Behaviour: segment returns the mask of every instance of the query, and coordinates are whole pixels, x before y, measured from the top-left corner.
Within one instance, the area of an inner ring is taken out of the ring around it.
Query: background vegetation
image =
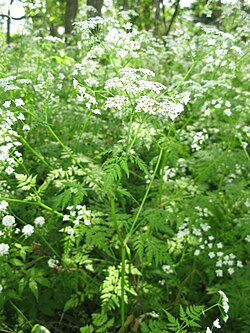
[[[185,9],[180,2],[148,1],[47,1],[22,1],[25,11],[24,17],[13,18],[10,11],[2,14],[0,62],[0,272],[0,332],[25,332],[76,332],[155,332],[206,332],[249,333],[250,285],[249,244],[250,240],[248,175],[249,171],[249,31],[249,3],[245,1],[197,1]],[[22,33],[10,34],[13,19],[24,20],[25,27]]]

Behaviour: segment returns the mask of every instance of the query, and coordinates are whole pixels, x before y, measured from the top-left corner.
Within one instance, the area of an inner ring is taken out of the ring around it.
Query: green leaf
[[[90,333],[94,332],[94,329],[92,325],[88,326],[90,325],[86,325],[86,326],[80,328],[80,333]]]
[[[11,263],[15,266],[23,266],[24,264],[22,261],[16,258],[12,258],[14,259],[11,259]]]
[[[31,333],[51,333],[47,328],[41,325],[37,324],[32,328],[32,329]]]
[[[35,298],[38,303],[39,295],[39,290],[37,284],[38,283],[34,280],[30,280],[29,285],[29,287]]]
[[[63,311],[65,312],[69,310],[70,309],[77,307],[78,303],[79,305],[79,300],[77,296],[78,295],[72,295],[70,299],[66,302],[64,306],[64,310]]]

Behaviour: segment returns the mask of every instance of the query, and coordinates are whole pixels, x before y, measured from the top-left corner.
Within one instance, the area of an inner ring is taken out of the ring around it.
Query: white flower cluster
[[[0,212],[1,212],[5,213],[7,209],[8,205],[8,202],[4,200],[3,200],[1,201],[0,202]]]
[[[220,299],[221,304],[220,305],[223,309],[223,318],[224,322],[227,322],[228,319],[229,303],[228,297],[226,295],[223,291],[219,290],[218,292],[221,296],[221,301]],[[211,330],[208,326],[205,333],[212,333],[212,330],[213,328],[220,329],[221,327],[220,321],[217,317],[217,319],[213,321],[212,329]]]
[[[163,176],[163,180],[166,182],[170,179],[175,177],[176,175],[177,170],[175,168],[171,168],[167,166],[166,166],[163,171],[164,175]]]
[[[203,131],[196,132],[193,138],[193,141],[191,145],[193,151],[199,151],[201,148],[203,144],[208,138],[207,130],[205,129],[201,130]]]
[[[3,217],[2,222],[3,225],[8,228],[12,228],[14,226],[15,222],[15,217],[11,215],[7,215]]]
[[[176,103],[165,97],[160,98],[160,100],[155,99],[152,95],[160,95],[161,92],[167,88],[164,85],[158,82],[145,80],[143,77],[154,76],[153,72],[144,68],[134,68],[124,67],[119,72],[120,77],[115,77],[106,81],[105,86],[105,90],[116,90],[131,96],[135,101],[135,112],[142,112],[147,114],[156,116],[156,115],[173,120],[177,117],[184,111],[184,106],[180,103]],[[113,97],[109,97],[106,102],[104,108],[114,108],[120,110],[128,103],[128,98],[121,95]]]
[[[83,86],[79,85],[78,81],[75,79],[73,79],[73,87],[79,91],[79,94],[77,94],[77,100],[80,102],[84,102],[87,109],[92,111],[95,114],[101,114],[100,112],[96,107],[97,103],[98,104],[94,96],[90,95]]]
[[[0,230],[0,235],[4,238],[6,237],[6,233],[10,231],[14,231],[15,234],[19,234],[21,232],[25,237],[29,237],[33,234],[35,230],[34,226],[30,224],[26,224],[21,231],[19,228],[15,228],[16,224],[16,221],[14,216],[10,215],[5,215],[2,219],[2,224],[4,228],[3,232],[1,231]],[[1,245],[0,243],[0,255],[3,255],[8,254],[9,250],[9,245],[7,244],[2,243]],[[35,226],[39,226],[40,227],[44,225],[45,221],[44,217],[40,216],[36,218],[35,218],[34,222]],[[0,204],[2,203],[2,204],[6,209],[7,207],[6,203],[5,205],[4,202],[6,201],[1,201]]]
[[[58,260],[54,258],[50,258],[48,261],[48,266],[53,269],[58,267],[59,261]]]
[[[9,252],[9,245],[4,243],[0,243],[0,256],[7,255]]]
[[[18,158],[22,156],[21,153],[16,150],[17,147],[21,146],[21,143],[17,140],[18,134],[13,128],[13,127],[18,120],[24,120],[23,114],[21,113],[16,117],[13,112],[8,109],[9,105],[8,100],[3,104],[8,108],[0,109],[0,117],[1,121],[0,126],[0,171],[3,171],[9,175],[14,173],[16,162],[15,158]],[[21,102],[18,101],[17,104]],[[15,157],[14,159],[13,154]]]
[[[82,220],[86,226],[92,225],[91,224],[91,211],[86,209],[86,206],[78,205],[77,205],[74,211],[74,206],[69,206],[66,208],[69,212],[69,214],[64,215],[63,220],[64,221],[74,221],[72,222],[76,225],[79,225]]]

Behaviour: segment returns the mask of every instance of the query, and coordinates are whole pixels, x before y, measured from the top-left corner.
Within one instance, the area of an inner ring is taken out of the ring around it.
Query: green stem
[[[126,256],[126,251],[125,246],[122,246],[121,253],[122,260],[121,275],[121,323],[122,333],[126,332],[125,331],[125,274]]]
[[[25,323],[28,323],[31,328],[33,327],[29,320],[28,319],[18,307],[10,300],[9,301],[10,303],[18,313],[22,316],[25,321]]]
[[[23,144],[39,159],[41,161],[50,169],[52,170],[53,168],[48,164],[44,158],[45,157],[43,157],[36,152],[29,144],[21,135],[20,138],[20,139]]]
[[[61,217],[62,217],[65,215],[61,213],[46,205],[40,201],[39,202],[31,201],[25,201],[20,199],[16,199],[7,197],[0,197],[0,200],[3,200],[9,202],[14,202],[18,203],[34,205],[39,206],[50,212],[51,212]]]
[[[197,63],[197,61],[196,61],[194,62],[193,62],[186,74],[180,82],[175,88],[174,91],[176,91],[183,83],[187,78]]]
[[[150,182],[148,186],[142,201],[138,211],[136,215],[132,225],[124,241],[124,246],[125,248],[128,242],[128,241],[132,235],[136,224],[141,213],[146,200],[148,196],[149,192],[151,188],[158,169],[158,167],[159,167],[163,152],[163,149],[161,149],[160,152],[154,172]]]
[[[120,242],[122,245],[122,239],[119,229],[117,221],[115,206],[115,201],[113,197],[110,199],[111,207],[111,212],[112,218],[114,225],[116,231]]]
[[[57,252],[50,244],[43,235],[40,235],[40,236],[43,241],[48,247],[56,256],[57,258],[61,258],[61,257]]]
[[[87,126],[92,115],[92,111],[90,111],[85,122],[83,126],[80,134],[77,141],[76,142],[73,147],[72,156],[76,151],[77,149],[81,138],[86,129]],[[70,163],[68,163],[67,166],[68,167]]]

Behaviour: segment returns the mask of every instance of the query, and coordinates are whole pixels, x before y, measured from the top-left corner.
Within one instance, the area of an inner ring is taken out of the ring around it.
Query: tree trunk
[[[96,12],[91,12],[89,16],[91,17],[100,16],[101,16],[101,12],[103,4],[103,0],[87,0],[87,5],[90,6],[94,7],[95,11]]]
[[[73,28],[73,25],[72,25],[75,20],[77,14],[78,8],[78,0],[66,0],[66,4],[65,19],[65,33],[66,35],[70,34]]]
[[[10,9],[9,7],[8,11],[7,20],[7,30],[6,34],[7,33],[6,37],[6,41],[8,45],[11,43],[10,28],[11,24]]]

